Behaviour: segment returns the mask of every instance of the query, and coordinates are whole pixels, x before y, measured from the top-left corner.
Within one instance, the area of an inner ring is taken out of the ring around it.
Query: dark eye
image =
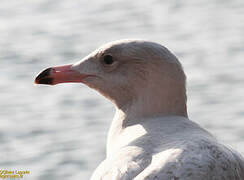
[[[109,65],[111,65],[114,61],[112,56],[110,55],[105,55],[103,58],[103,60],[104,64]]]

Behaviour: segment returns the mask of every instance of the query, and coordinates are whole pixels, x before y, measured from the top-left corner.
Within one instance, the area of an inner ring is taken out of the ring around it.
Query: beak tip
[[[36,78],[34,81],[34,84],[39,84]]]
[[[40,84],[53,85],[53,78],[50,77],[50,73],[52,69],[53,68],[49,68],[45,70],[40,73],[35,79],[34,83],[36,84]]]

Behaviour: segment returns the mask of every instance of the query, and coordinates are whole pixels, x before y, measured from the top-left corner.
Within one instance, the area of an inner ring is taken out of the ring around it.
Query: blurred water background
[[[77,179],[88,179],[95,168],[105,156],[105,148],[106,136],[114,111],[113,106],[99,94],[81,84],[63,84],[51,87],[47,86],[34,86],[33,81],[38,72],[47,67],[75,62],[83,57],[104,43],[114,40],[125,38],[141,38],[158,42],[166,46],[176,54],[181,61],[188,77],[188,109],[190,118],[212,132],[219,140],[236,149],[244,155],[244,19],[244,0],[238,0],[197,0],[144,0],[136,1],[126,0],[108,1],[90,0],[63,1],[57,0],[1,0],[0,5],[0,142],[0,169],[15,170],[30,170],[31,175],[25,175],[24,179],[36,180]]]

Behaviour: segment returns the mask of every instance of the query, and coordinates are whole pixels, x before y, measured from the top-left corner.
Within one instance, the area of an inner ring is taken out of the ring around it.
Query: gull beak
[[[36,77],[35,82],[37,84],[55,85],[61,83],[78,83],[82,82],[82,80],[88,76],[90,75],[82,74],[78,71],[71,69],[72,65],[63,65],[65,66],[60,66],[48,68],[43,71]]]

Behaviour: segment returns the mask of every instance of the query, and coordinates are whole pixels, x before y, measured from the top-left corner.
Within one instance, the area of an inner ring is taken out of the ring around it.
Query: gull
[[[83,83],[99,92],[113,103],[116,109],[116,112],[108,133],[106,151],[106,159],[100,163],[92,175],[91,180],[244,180],[244,159],[239,153],[222,144],[210,133],[188,118],[186,99],[186,77],[181,64],[175,55],[170,52],[167,48],[157,43],[143,40],[127,39],[108,43],[102,46],[78,62],[73,64],[48,68],[40,73],[35,80],[36,84],[56,85],[55,84],[72,82]],[[209,117],[213,120],[218,117]]]

